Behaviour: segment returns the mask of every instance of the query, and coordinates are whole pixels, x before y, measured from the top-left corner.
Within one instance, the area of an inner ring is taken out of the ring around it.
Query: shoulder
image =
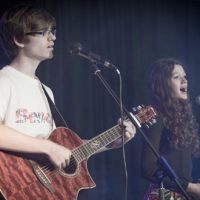
[[[0,103],[1,101],[0,108],[0,119],[3,119],[4,117],[3,115],[5,114],[8,103],[10,102],[10,97],[12,96],[12,92],[16,90],[14,90],[14,85],[11,79],[8,75],[6,71],[7,70],[1,69],[0,72]],[[3,112],[4,114],[2,114]]]
[[[0,70],[0,86],[1,88],[5,87],[9,88],[12,84],[12,81],[9,75],[9,71],[6,66],[4,67]]]

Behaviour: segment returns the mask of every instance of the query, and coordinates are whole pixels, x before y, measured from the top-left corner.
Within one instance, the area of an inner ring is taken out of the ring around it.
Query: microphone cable
[[[99,65],[112,69],[118,74],[119,78],[119,101],[120,111],[121,121],[119,122],[122,130],[122,154],[124,167],[125,179],[125,187],[124,200],[127,200],[128,186],[128,176],[126,160],[125,145],[125,129],[123,123],[124,119],[125,121],[125,116],[123,110],[122,90],[122,81],[121,74],[117,67],[109,62],[101,58],[101,56],[97,55],[97,54],[86,51],[85,51],[80,43],[76,43],[72,45],[71,45],[69,49],[69,52],[73,55],[77,55],[85,58],[91,62],[96,64]]]
[[[127,200],[128,192],[128,173],[126,160],[125,143],[125,129],[123,125],[123,122],[125,119],[126,118],[124,113],[123,110],[123,100],[122,93],[123,95],[122,88],[122,80],[120,71],[117,69],[116,71],[119,77],[119,96],[120,112],[121,120],[120,124],[121,122],[122,134],[122,152],[123,162],[125,177],[125,185],[124,200]]]

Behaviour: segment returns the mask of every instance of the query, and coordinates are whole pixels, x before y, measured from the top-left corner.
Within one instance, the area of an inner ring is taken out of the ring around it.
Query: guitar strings
[[[85,153],[88,154],[86,153],[88,152],[84,152],[88,150],[86,145],[93,141],[92,139],[91,141],[89,141],[79,147],[80,153],[76,151],[75,152],[76,148],[73,152],[74,154],[73,156],[74,158],[67,167],[64,168],[68,168],[66,169],[70,170],[75,167],[78,166],[79,158],[81,162],[82,161],[88,158],[87,157],[86,155],[85,157]],[[49,165],[45,165],[41,167],[41,170],[48,175],[51,175],[56,173],[60,170],[58,169],[50,170],[48,166]],[[115,127],[111,128],[111,130],[114,128],[114,132],[113,130],[112,132],[116,133],[117,131],[115,129],[119,127],[119,125],[116,125]],[[109,139],[110,135],[107,135],[106,138]],[[81,146],[82,148],[83,151],[81,151]],[[81,156],[83,153],[84,157]],[[96,138],[97,137],[93,138],[95,140]],[[109,132],[109,131],[110,130],[106,131]],[[83,148],[86,147],[85,149]],[[137,115],[139,115],[138,113]],[[104,135],[103,133],[102,135]],[[141,116],[140,117],[141,119]]]
[[[69,171],[71,171],[73,168],[78,166],[80,164],[78,163],[87,159],[87,157],[88,156],[84,155],[88,153],[84,151],[91,150],[90,154],[92,152],[94,152],[90,149],[84,147],[88,147],[86,145],[93,142],[93,140],[91,140],[81,145],[78,149],[80,151],[76,151],[77,149],[74,149],[72,152],[73,158],[69,165],[66,167],[62,169],[64,172]],[[59,172],[61,170],[54,168],[56,169],[51,170],[48,165],[44,165],[39,168],[48,176],[51,176]],[[115,133],[113,134],[118,133],[118,130],[115,130],[120,126],[118,125],[117,124],[112,132]],[[108,141],[109,141],[117,138],[110,138],[110,134],[104,137],[108,139]],[[94,146],[92,149],[94,150]],[[94,138],[93,138],[94,140],[96,139]],[[76,171],[75,169],[74,172]],[[81,148],[82,146],[82,150]]]

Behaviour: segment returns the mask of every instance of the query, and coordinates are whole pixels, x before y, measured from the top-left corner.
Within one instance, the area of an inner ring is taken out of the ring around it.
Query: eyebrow
[[[182,75],[182,72],[174,72],[173,71],[172,76],[177,75],[181,75],[185,76],[186,74],[184,71]]]

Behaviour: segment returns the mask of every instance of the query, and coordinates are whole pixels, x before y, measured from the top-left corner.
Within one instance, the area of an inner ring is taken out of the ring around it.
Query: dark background
[[[1,0],[0,15],[7,8],[19,3],[32,3],[48,10],[57,20],[57,37],[55,51],[55,57],[51,60],[42,63],[37,72],[41,80],[46,84],[51,87],[54,92],[56,104],[62,113],[69,126],[82,138],[91,138],[116,124],[117,120],[120,116],[119,107],[109,95],[95,75],[93,69],[88,61],[82,58],[70,55],[68,49],[71,44],[75,42],[79,42],[87,49],[99,54],[117,66],[121,73],[123,84],[123,102],[127,109],[131,111],[131,107],[136,106],[142,103],[146,103],[145,86],[145,73],[149,65],[155,60],[166,57],[173,57],[180,60],[186,64],[190,89],[194,110],[199,122],[200,114],[200,109],[194,101],[195,97],[200,93],[199,75],[200,57],[200,0],[194,0],[84,0],[39,0],[21,1]],[[121,148],[96,155],[89,159],[88,164],[90,173],[97,185],[95,189],[85,191],[80,194],[79,200],[120,200],[124,199],[125,189],[125,180],[124,167]],[[140,176],[141,146],[142,138],[139,133],[134,139],[126,145],[126,159],[128,171],[128,200],[141,200],[145,189],[148,183]],[[119,94],[119,79],[115,72],[106,68],[101,68],[102,74],[106,78],[113,89]],[[0,65],[2,66],[9,63],[2,49],[0,51]],[[194,178],[198,178],[200,175],[198,159],[196,160],[194,170]]]

